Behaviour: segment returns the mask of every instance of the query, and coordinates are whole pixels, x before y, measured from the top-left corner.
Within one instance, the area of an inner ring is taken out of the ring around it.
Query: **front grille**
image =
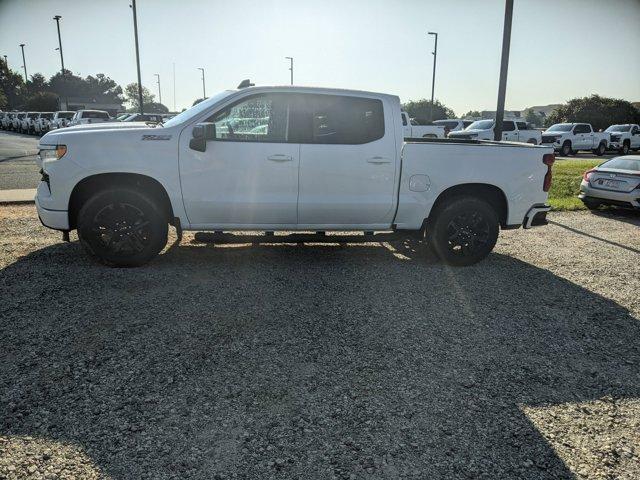
[[[613,135],[610,137],[612,142],[619,142],[621,138],[620,136],[613,136]]]
[[[544,143],[554,143],[556,139],[556,137],[550,136],[542,136],[542,138],[541,142]]]

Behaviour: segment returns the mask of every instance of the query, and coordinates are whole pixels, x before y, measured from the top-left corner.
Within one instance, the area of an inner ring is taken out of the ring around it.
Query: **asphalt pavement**
[[[0,190],[32,189],[37,187],[40,178],[39,169],[35,162],[35,157],[37,153],[39,137],[30,135],[25,135],[12,132],[0,131]]]

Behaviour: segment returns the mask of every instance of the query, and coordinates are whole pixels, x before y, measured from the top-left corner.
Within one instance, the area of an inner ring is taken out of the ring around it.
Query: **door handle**
[[[276,162],[281,162],[292,161],[292,156],[281,154],[276,154],[267,157],[268,160]]]
[[[391,163],[390,159],[379,156],[377,156],[367,159],[367,162],[373,164],[386,164]]]

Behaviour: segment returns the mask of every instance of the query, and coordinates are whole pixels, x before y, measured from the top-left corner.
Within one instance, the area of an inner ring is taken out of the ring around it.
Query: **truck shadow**
[[[29,254],[0,271],[0,436],[26,449],[24,436],[76,446],[92,459],[103,474],[119,478],[300,478],[361,478],[515,478],[548,479],[574,478],[550,439],[537,429],[523,410],[603,399],[631,399],[640,395],[638,374],[640,322],[619,305],[547,271],[496,253],[477,266],[452,270],[408,248],[376,246],[268,246],[216,248],[188,245],[173,248],[147,267],[129,270],[104,268],[88,261],[77,243],[54,245]],[[570,437],[558,439],[564,443],[578,442]]]

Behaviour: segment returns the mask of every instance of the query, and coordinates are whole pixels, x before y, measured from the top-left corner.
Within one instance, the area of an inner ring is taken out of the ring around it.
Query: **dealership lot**
[[[197,245],[190,234],[144,269],[110,269],[91,263],[77,242],[60,243],[59,235],[40,226],[32,205],[1,207],[0,303],[0,408],[0,474],[12,478],[49,473],[73,477],[152,478],[362,478],[637,478],[640,474],[640,377],[640,300],[636,292],[640,269],[640,218],[628,212],[554,213],[547,228],[503,232],[495,252],[477,266],[451,270],[407,245],[292,246]]]

